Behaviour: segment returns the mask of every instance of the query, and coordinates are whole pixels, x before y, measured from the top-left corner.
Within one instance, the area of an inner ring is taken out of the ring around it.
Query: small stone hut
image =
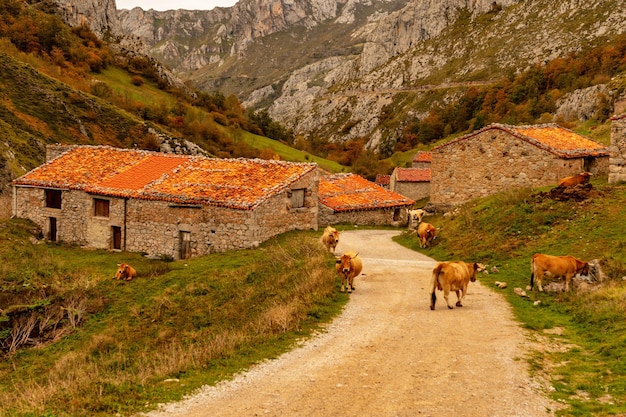
[[[408,212],[412,207],[415,201],[386,189],[358,175],[349,173],[343,173],[319,177],[319,223],[320,227],[333,224],[346,223],[358,225],[379,225],[406,226],[408,219]]]
[[[511,189],[543,186],[552,184],[556,185],[559,179],[586,171],[591,172],[595,175],[608,173],[609,157],[609,149],[604,145],[555,124],[520,126],[493,124],[432,149],[431,182],[431,194],[430,203],[436,206],[458,205],[475,198],[481,197]]]
[[[610,161],[608,181],[610,183],[626,182],[626,113],[611,118],[611,133],[610,156]]]
[[[407,197],[416,200],[422,199],[430,196],[430,189],[431,171],[430,167],[426,168],[401,168],[395,168],[390,178],[390,190]]]
[[[74,146],[51,148],[52,159],[13,182],[14,197],[13,208],[14,216],[31,219],[41,227],[47,239],[78,244],[85,247],[137,252],[180,259],[204,255],[213,252],[254,247],[275,235],[294,229],[317,229],[319,173],[316,164],[244,159],[220,159],[121,149],[104,146]]]
[[[432,160],[432,154],[431,152],[423,151],[418,151],[415,155],[412,161],[412,167],[415,168],[426,168],[430,169],[431,164]]]

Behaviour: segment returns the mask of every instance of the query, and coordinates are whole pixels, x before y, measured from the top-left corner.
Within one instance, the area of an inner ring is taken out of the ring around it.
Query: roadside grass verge
[[[594,180],[593,184],[600,196],[580,202],[555,201],[538,194],[551,188],[519,190],[476,200],[460,207],[452,217],[432,216],[423,219],[438,228],[438,238],[431,248],[419,249],[417,235],[405,233],[395,239],[400,243],[441,261],[458,260],[481,262],[498,271],[479,275],[479,281],[504,296],[510,302],[515,316],[541,347],[529,359],[532,372],[549,379],[552,389],[545,394],[565,405],[555,413],[563,416],[618,415],[626,413],[626,280],[626,185],[608,185],[606,181]],[[535,252],[556,255],[572,255],[584,260],[598,259],[608,279],[587,289],[578,288],[568,293],[528,293],[528,297],[521,297],[512,292],[516,286],[525,291],[530,279],[530,258]],[[495,281],[507,282],[507,289],[498,289],[493,285]]]
[[[0,248],[2,260],[0,320],[3,352],[0,362],[0,416],[94,416],[129,415],[154,408],[159,403],[179,400],[199,387],[224,379],[264,359],[276,357],[318,330],[343,308],[348,296],[339,292],[333,256],[325,251],[319,241],[321,233],[312,231],[287,233],[270,240],[257,249],[214,254],[200,258],[177,262],[147,259],[138,254],[91,251],[67,245],[36,243],[32,235],[37,231],[30,222],[18,220],[0,222],[2,239],[13,243]],[[112,280],[118,262],[130,262],[139,272],[131,282]],[[7,345],[14,334],[30,332],[23,346],[10,352]]]

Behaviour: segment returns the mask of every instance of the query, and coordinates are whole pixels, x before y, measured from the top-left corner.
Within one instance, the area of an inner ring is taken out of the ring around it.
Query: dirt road
[[[519,417],[548,416],[555,405],[541,394],[538,383],[530,379],[524,358],[528,345],[523,332],[513,320],[508,304],[497,294],[477,282],[471,283],[463,307],[448,310],[440,292],[435,312],[429,310],[428,284],[434,260],[402,247],[391,240],[396,231],[368,231],[342,232],[337,253],[352,249],[359,251],[363,261],[363,274],[355,279],[355,289],[345,310],[323,333],[277,359],[265,362],[225,383],[206,388],[182,402],[167,405],[148,415],[152,417],[177,416],[412,416]]]

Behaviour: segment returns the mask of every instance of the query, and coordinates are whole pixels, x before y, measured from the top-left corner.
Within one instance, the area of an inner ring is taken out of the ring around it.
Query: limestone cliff
[[[545,0],[342,0],[240,0],[235,6],[204,11],[175,10],[163,12],[138,9],[118,11],[117,26],[125,47],[146,52],[166,65],[182,79],[194,82],[199,88],[236,94],[247,107],[268,109],[271,115],[305,137],[323,137],[337,142],[364,136],[370,148],[379,149],[392,145],[403,123],[424,114],[433,103],[451,100],[470,85],[489,82],[537,63],[599,44],[611,36],[625,31],[626,11],[621,0],[564,0],[557,2]],[[77,4],[94,9],[101,4],[109,15],[111,0],[57,1],[71,6],[72,16],[80,14]]]

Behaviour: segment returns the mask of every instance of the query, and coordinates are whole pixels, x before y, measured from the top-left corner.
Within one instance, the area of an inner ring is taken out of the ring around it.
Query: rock
[[[514,293],[521,297],[526,297],[527,295],[527,293],[525,291],[520,288],[516,287],[515,289],[514,287]]]

